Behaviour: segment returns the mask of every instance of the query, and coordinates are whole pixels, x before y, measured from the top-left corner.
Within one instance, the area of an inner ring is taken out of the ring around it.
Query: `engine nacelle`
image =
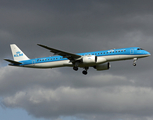
[[[102,57],[97,57],[96,63],[101,64],[101,63],[105,63],[107,61],[106,58]]]
[[[82,63],[89,64],[97,63],[98,64],[105,63],[107,60],[103,57],[98,57],[93,55],[89,55],[87,56],[83,56],[82,61]]]
[[[96,69],[98,70],[96,71],[105,70],[109,70],[107,69],[111,68],[111,66],[109,62],[107,63],[99,64],[93,67]]]
[[[93,55],[89,55],[87,56],[83,56],[82,61],[83,63],[87,64],[91,64],[96,63],[97,59],[97,57]]]

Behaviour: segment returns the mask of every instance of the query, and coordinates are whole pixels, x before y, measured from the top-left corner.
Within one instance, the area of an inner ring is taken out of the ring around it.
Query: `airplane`
[[[73,70],[77,71],[79,67],[80,68],[84,68],[85,69],[81,72],[85,75],[87,75],[87,70],[91,67],[95,68],[98,71],[104,70],[108,70],[111,67],[110,62],[117,61],[133,59],[133,66],[136,66],[136,61],[140,58],[142,58],[150,56],[151,54],[147,51],[139,47],[122,48],[118,49],[113,49],[101,51],[90,52],[74,54],[74,53],[67,52],[49,47],[41,44],[36,44],[39,46],[49,50],[50,52],[55,53],[53,54],[58,56],[53,56],[40,58],[30,59],[14,44],[11,44],[10,46],[14,60],[6,59],[3,60],[10,62],[10,66],[24,67],[33,68],[48,68],[67,67],[73,67]]]

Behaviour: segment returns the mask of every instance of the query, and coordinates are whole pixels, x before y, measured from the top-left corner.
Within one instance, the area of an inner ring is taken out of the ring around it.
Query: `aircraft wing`
[[[7,59],[3,59],[6,61],[10,62],[14,64],[21,64],[23,63],[19,62]]]
[[[53,55],[60,55],[64,57],[64,58],[68,58],[70,60],[75,60],[79,58],[81,58],[81,56],[79,55],[67,52],[56,49],[45,46],[46,45],[36,44],[38,45],[49,50],[51,50],[49,51],[55,54]]]

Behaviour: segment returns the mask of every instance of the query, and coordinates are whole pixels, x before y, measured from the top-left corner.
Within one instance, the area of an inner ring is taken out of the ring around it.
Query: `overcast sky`
[[[153,71],[152,56],[137,60],[137,67],[133,67],[133,60],[114,62],[111,63],[112,67],[109,71],[97,71],[91,67],[89,70],[89,74],[86,76],[82,75],[82,69],[80,68],[77,72],[72,70],[72,68],[59,68],[43,70],[41,69],[19,68],[7,66],[7,62],[2,59],[6,58],[13,59],[9,45],[13,43],[17,44],[24,53],[30,58],[36,58],[50,56],[53,54],[48,51],[36,45],[39,43],[55,48],[75,53],[95,51],[108,49],[130,47],[140,47],[152,53],[153,49],[153,0],[45,0],[41,1],[35,0],[6,0],[1,0],[0,3],[0,54],[0,106],[1,116],[5,118],[7,113],[7,119],[12,120],[11,113],[14,113],[14,119],[21,115],[25,118],[31,120],[71,120],[69,119],[78,120],[153,120]]]

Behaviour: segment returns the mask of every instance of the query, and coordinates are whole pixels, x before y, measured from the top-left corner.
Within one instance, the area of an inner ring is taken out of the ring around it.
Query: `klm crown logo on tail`
[[[16,55],[15,53],[14,57],[18,57],[23,56],[23,52],[22,54],[19,50],[17,53],[16,51]]]
[[[10,47],[11,47],[12,55],[13,55],[14,61],[18,61],[29,60],[29,58],[18,48],[15,44],[11,44]]]

